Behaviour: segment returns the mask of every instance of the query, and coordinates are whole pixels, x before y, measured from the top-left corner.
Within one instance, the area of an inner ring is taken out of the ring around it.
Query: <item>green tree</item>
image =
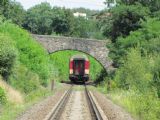
[[[117,37],[122,36],[127,36],[132,31],[134,31],[141,27],[140,22],[141,19],[145,20],[145,16],[146,16],[150,13],[148,8],[141,6],[143,5],[137,4],[139,5],[132,5],[128,6],[126,5],[122,5],[115,7],[110,11],[111,15],[101,19],[105,19],[107,20],[103,20],[107,25],[102,24],[102,29],[103,33],[105,36],[109,36],[111,37],[113,42],[115,42],[117,38]]]
[[[143,6],[148,7],[149,7],[152,12],[157,11],[160,9],[160,1],[158,0],[121,0],[121,3],[123,3],[127,5],[134,5],[138,3],[141,3]]]
[[[51,34],[52,30],[51,28],[52,20],[52,13],[51,9],[52,11],[50,4],[45,2],[44,2],[29,9],[27,12],[26,20],[23,26],[25,26],[23,27],[29,30],[33,33],[38,34]]]
[[[9,2],[8,10],[7,10],[5,15],[6,19],[8,19],[12,20],[12,22],[20,26],[22,26],[22,25],[24,22],[26,14],[26,11],[25,11],[20,3],[14,1],[10,1],[12,2]]]
[[[53,11],[52,26],[53,32],[58,33],[56,34],[70,35],[73,30],[73,26],[74,18],[73,14],[69,9],[59,8],[53,8],[52,12]]]
[[[159,49],[160,44],[159,40],[160,34],[160,21],[157,19],[147,19],[147,21],[143,21],[141,24],[141,28],[135,31],[131,32],[129,36],[123,37],[119,37],[114,45],[110,46],[110,55],[113,59],[114,61],[114,65],[117,67],[122,65],[123,64],[123,60],[121,60],[125,57],[128,50],[128,49],[136,47],[139,47],[143,56],[145,56],[147,54],[151,55],[154,54],[158,54],[160,51],[160,47]]]
[[[79,18],[75,18],[74,29],[73,33],[72,34],[73,36],[87,38],[89,37],[89,21],[82,17],[77,17]]]
[[[6,10],[7,11],[10,0],[1,0],[0,3],[0,14],[5,14]]]
[[[20,25],[18,26],[22,26],[23,22],[24,24],[25,15],[26,11],[25,11],[20,3],[14,1],[8,0],[4,0],[0,1],[0,14],[2,14],[5,18],[10,20],[14,23]]]
[[[149,69],[147,68],[150,68],[149,64],[147,59],[142,57],[141,54],[140,50],[136,49],[130,49],[128,53],[127,54],[125,62],[123,66],[118,70],[116,74],[115,79],[119,85],[121,87],[127,89],[131,88],[132,89],[137,90],[143,93],[147,92],[148,89],[149,91],[149,86],[152,79],[152,75]]]
[[[103,39],[104,37],[99,31],[98,24],[97,26],[97,21],[91,19],[87,19],[82,17],[77,17],[79,18],[75,18],[74,25],[74,29],[71,35],[77,37],[88,38]]]

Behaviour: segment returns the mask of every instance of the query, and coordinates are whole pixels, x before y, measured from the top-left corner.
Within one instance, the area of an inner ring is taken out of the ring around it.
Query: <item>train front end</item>
[[[89,80],[89,69],[90,63],[88,58],[86,57],[88,56],[80,55],[74,55],[76,56],[72,56],[70,59],[69,68],[69,79],[73,82],[85,82]]]

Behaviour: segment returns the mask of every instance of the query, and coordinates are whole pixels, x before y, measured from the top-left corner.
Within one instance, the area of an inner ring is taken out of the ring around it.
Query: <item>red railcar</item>
[[[88,56],[82,55],[75,55],[70,58],[69,69],[69,79],[73,82],[85,82],[89,80],[89,69],[90,63],[88,58],[86,57]]]

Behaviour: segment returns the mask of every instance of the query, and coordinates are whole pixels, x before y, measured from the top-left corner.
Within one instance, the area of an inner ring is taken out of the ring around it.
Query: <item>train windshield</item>
[[[74,74],[77,75],[84,75],[84,67],[85,63],[84,65],[85,61],[83,60],[74,60],[74,65],[73,70],[74,68]]]

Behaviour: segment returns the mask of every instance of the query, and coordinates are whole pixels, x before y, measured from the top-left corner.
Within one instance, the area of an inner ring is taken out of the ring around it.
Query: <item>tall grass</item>
[[[6,95],[4,90],[0,87],[0,106],[4,104],[6,104],[7,100]]]
[[[23,103],[23,97],[21,93],[13,88],[13,87],[8,84],[3,80],[0,78],[0,86],[5,92],[7,100],[8,101],[12,103],[20,104]]]
[[[9,102],[3,106],[2,107],[2,111],[0,113],[0,120],[14,120],[23,112],[27,109],[28,109],[36,103],[41,101],[48,96],[53,95],[53,94],[54,93],[49,90],[45,88],[42,89],[41,87],[40,89],[38,89],[26,95],[25,96],[24,103],[22,104],[14,104]]]
[[[128,90],[130,91],[124,90],[122,90],[118,89],[118,90],[110,92],[108,95],[116,104],[118,104],[124,108],[133,115],[136,119],[141,120],[159,120],[160,118],[159,113],[160,115],[160,100],[154,96],[152,95],[147,94],[145,95],[137,92],[133,90]]]

